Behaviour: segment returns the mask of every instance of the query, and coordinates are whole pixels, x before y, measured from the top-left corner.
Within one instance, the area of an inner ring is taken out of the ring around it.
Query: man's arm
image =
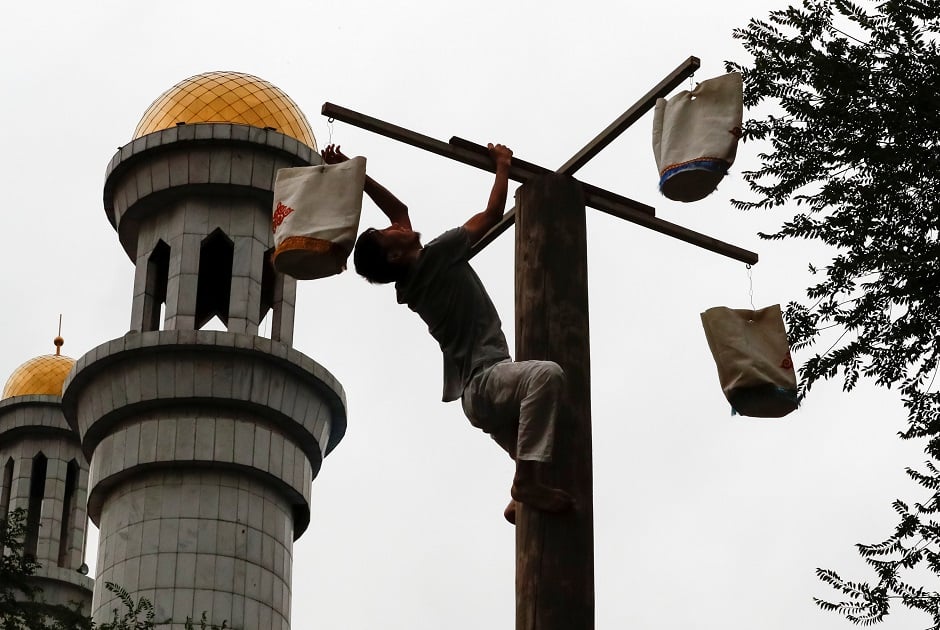
[[[508,189],[508,177],[511,161],[512,151],[503,145],[489,143],[488,148],[491,156],[495,163],[496,169],[495,177],[486,208],[481,212],[470,218],[463,226],[467,232],[471,246],[481,239],[485,234],[497,224],[503,215],[507,199]]]
[[[364,187],[364,191],[388,218],[392,224],[398,224],[409,229],[412,229],[407,205],[402,202],[383,186],[366,174]],[[350,159],[342,153],[339,146],[331,144],[321,151],[321,156],[326,164],[336,164]]]

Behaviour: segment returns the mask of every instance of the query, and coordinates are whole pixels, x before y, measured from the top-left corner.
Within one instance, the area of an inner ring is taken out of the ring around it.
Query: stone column
[[[309,147],[276,131],[226,123],[199,123],[162,130],[134,140],[116,153],[107,170],[104,198],[107,217],[117,231],[124,250],[136,267],[130,330],[196,330],[217,315],[231,333],[257,334],[263,316],[271,310],[271,338],[291,343],[296,280],[275,272],[269,260],[274,245],[271,220],[274,180],[278,169],[321,163],[319,155]],[[161,304],[165,304],[164,316],[160,317]]]
[[[321,366],[286,345],[260,337],[223,332],[171,330],[135,333],[102,345],[80,358],[65,385],[62,405],[69,422],[81,435],[84,450],[91,456],[89,514],[101,531],[95,580],[116,582],[134,597],[146,597],[156,605],[156,619],[173,618],[172,630],[181,630],[187,616],[199,618],[204,611],[211,623],[250,630],[289,630],[292,543],[305,531],[310,519],[310,489],[324,456],[340,441],[346,429],[345,396],[338,382]],[[92,615],[100,624],[118,604],[113,594],[99,587],[95,592]]]
[[[81,603],[85,611],[89,611],[92,594],[93,581],[80,571],[84,563],[82,558],[87,526],[86,502],[88,483],[88,464],[79,444],[78,436],[65,421],[58,396],[46,395],[26,395],[0,400],[0,473],[3,483],[0,507],[10,511],[21,508],[28,512],[27,553],[41,565],[34,575],[34,583],[43,589],[42,598],[49,603],[66,605],[73,601]]]

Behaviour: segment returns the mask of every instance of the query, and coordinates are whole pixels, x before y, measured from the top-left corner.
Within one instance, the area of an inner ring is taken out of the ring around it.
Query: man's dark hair
[[[353,260],[356,272],[373,284],[385,284],[397,281],[401,277],[402,271],[401,266],[388,261],[388,252],[381,240],[381,233],[373,228],[369,228],[360,234],[355,244]]]

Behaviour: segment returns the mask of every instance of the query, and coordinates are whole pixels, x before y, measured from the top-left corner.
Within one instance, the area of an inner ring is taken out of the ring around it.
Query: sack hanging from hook
[[[699,83],[692,91],[683,91],[668,100],[658,99],[655,107],[652,139],[655,159],[660,177],[659,186],[663,195],[672,200],[687,202],[700,200],[713,192],[734,161],[743,120],[743,82],[740,73],[730,73]]]
[[[302,280],[320,278],[340,273],[346,268],[346,262],[355,242],[361,211],[367,158],[357,157],[337,164],[278,169],[275,182],[272,226],[275,244],[273,263],[278,271]]]
[[[735,412],[745,416],[758,417],[783,417],[797,408],[797,382],[780,305],[774,305],[759,310],[713,307],[700,314],[710,350],[716,363],[720,383],[725,396]]]

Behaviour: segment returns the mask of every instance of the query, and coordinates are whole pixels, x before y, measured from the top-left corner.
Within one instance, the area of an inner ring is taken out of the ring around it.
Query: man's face
[[[397,223],[394,223],[390,226],[380,231],[382,235],[382,241],[387,250],[392,251],[399,251],[406,252],[416,247],[420,247],[420,233],[414,231]]]

